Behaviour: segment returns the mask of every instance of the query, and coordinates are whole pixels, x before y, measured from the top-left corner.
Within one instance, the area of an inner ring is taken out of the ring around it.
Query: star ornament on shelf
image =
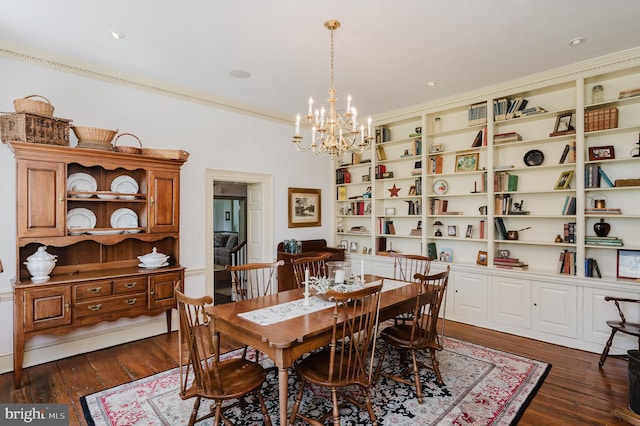
[[[400,196],[398,194],[401,189],[401,188],[396,187],[396,184],[394,183],[393,187],[388,189],[389,192],[390,190],[390,197],[396,197]]]

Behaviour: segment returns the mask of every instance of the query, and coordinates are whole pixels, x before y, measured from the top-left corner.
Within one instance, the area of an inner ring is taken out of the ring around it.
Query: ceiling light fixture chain
[[[335,50],[334,31],[340,27],[340,22],[336,20],[329,20],[324,23],[324,27],[330,30],[331,34],[330,39],[330,78],[327,102],[329,108],[322,107],[313,111],[313,98],[309,98],[308,113],[306,117],[311,127],[311,143],[306,147],[301,144],[303,137],[300,133],[300,114],[296,115],[295,130],[293,142],[298,150],[303,152],[310,151],[316,154],[326,154],[332,157],[340,156],[347,151],[361,152],[369,147],[373,138],[371,134],[371,119],[369,117],[366,136],[364,126],[357,123],[357,109],[351,106],[351,96],[347,96],[347,108],[342,112],[336,109],[337,93],[334,87],[334,56]]]

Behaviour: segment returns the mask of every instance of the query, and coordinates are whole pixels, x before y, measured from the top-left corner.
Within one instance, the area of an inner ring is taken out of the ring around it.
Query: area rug
[[[551,366],[546,363],[491,349],[455,339],[443,337],[444,349],[437,355],[445,385],[441,387],[435,383],[435,374],[429,368],[422,371],[424,403],[419,405],[414,388],[400,384],[381,376],[372,393],[372,401],[380,425],[508,425],[516,423],[542,383]],[[194,400],[183,401],[179,396],[179,371],[178,368],[83,397],[81,403],[88,425],[187,425]],[[256,401],[251,401],[243,410],[234,408],[228,411],[228,416],[235,425],[259,425],[264,424]],[[300,411],[311,413],[329,409],[330,394],[322,389],[312,388],[306,391]],[[262,390],[273,424],[279,424],[277,374],[269,374]],[[341,411],[342,425],[369,424],[368,413],[346,408]],[[289,410],[292,407],[298,386],[294,372],[291,371],[289,383]],[[390,367],[398,364],[398,354],[392,350],[385,358],[383,370],[391,372]],[[266,367],[274,365],[267,357],[259,361]],[[199,411],[209,410],[210,405],[203,401]],[[235,351],[224,356],[238,356],[241,352]],[[211,425],[214,419],[209,419],[201,425]],[[423,360],[429,365],[428,355]]]

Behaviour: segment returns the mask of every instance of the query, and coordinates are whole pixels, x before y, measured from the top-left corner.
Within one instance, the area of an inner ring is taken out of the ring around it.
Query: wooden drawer
[[[101,281],[93,281],[82,284],[75,285],[74,288],[75,301],[82,300],[100,298],[107,296],[113,295],[113,280],[103,280]]]
[[[113,281],[114,294],[121,294],[141,292],[146,292],[147,277],[132,277],[131,278],[121,279]]]
[[[147,293],[135,293],[127,295],[110,297],[100,299],[96,299],[89,301],[77,302],[74,307],[74,317],[79,318],[104,315],[109,313],[137,309],[147,309]]]

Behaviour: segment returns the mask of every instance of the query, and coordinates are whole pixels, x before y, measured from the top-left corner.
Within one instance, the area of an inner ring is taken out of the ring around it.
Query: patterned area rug
[[[422,371],[424,402],[419,405],[414,389],[381,376],[371,396],[379,423],[383,425],[506,425],[515,424],[543,381],[551,365],[451,338],[444,337],[444,350],[437,354],[445,385],[441,387],[435,383],[435,374],[429,368]],[[187,425],[194,400],[182,401],[179,396],[179,373],[178,368],[83,397],[81,401],[87,423],[91,425]],[[262,419],[258,405],[254,401],[241,411],[235,408],[228,411],[228,416],[235,425],[262,425]],[[306,392],[301,411],[312,414],[314,410],[329,409],[330,394],[321,389],[310,388]],[[277,374],[270,374],[262,390],[274,425],[278,424]],[[367,424],[369,420],[367,413],[346,408],[341,412],[343,424]],[[289,408],[291,408],[298,386],[294,372],[291,372],[289,384]],[[386,355],[383,369],[391,372],[388,367],[398,363],[398,354],[392,350]],[[209,410],[208,402],[203,401],[199,411]],[[266,358],[260,361],[266,367],[274,365]],[[209,419],[201,425],[211,425],[214,419]],[[241,353],[236,351],[225,356],[237,356]],[[424,360],[429,365],[428,356]]]

